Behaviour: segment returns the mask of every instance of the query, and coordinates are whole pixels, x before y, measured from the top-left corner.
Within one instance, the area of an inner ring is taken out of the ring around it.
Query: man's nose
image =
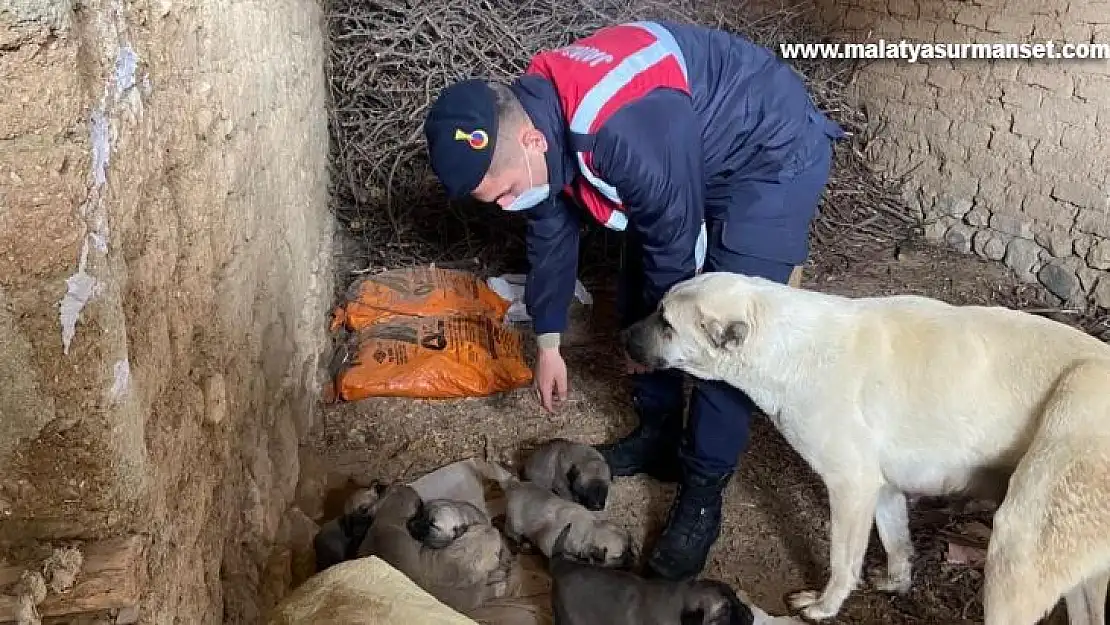
[[[516,194],[508,194],[500,197],[497,201],[498,205],[503,209],[508,209],[516,199]]]

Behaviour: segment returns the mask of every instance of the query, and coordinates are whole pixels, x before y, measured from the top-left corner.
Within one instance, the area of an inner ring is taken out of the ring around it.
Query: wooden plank
[[[84,544],[81,548],[84,558],[84,562],[73,587],[63,595],[49,593],[43,603],[37,607],[42,618],[73,616],[134,607],[138,605],[145,581],[147,538],[136,535],[106,541]],[[16,622],[19,604],[18,598],[8,595],[0,595],[0,623]],[[0,567],[0,580],[18,580],[26,566],[5,566]]]

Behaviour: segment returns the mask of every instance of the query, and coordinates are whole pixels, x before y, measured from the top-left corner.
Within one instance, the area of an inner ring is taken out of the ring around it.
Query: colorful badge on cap
[[[488,144],[488,134],[483,130],[479,129],[469,133],[464,132],[460,129],[456,129],[454,137],[457,140],[467,141],[468,145],[475,150],[483,150]]]

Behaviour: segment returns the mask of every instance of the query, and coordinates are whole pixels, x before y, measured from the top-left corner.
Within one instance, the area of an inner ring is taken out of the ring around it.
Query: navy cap
[[[445,87],[431,106],[425,121],[424,129],[431,166],[451,199],[459,199],[472,193],[485,176],[491,163],[497,131],[497,115],[495,95],[483,79],[469,79]]]

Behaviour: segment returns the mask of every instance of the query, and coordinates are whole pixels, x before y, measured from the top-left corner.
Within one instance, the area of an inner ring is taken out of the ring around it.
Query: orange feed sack
[[[363,279],[348,290],[346,303],[337,316],[337,323],[342,323],[350,330],[359,330],[386,315],[440,316],[471,315],[490,315],[499,321],[503,319],[511,304],[487,286],[485,282],[466,272],[430,267],[419,267],[389,271]]]
[[[332,328],[348,335],[350,360],[336,373],[331,394],[347,402],[372,397],[402,397],[440,399],[485,396],[518,388],[532,382],[532,373],[524,359],[521,338],[517,331],[502,322],[510,304],[476,277],[462,272],[429,268],[398,270],[368,278],[349,289],[347,303],[337,309]]]
[[[380,319],[380,321],[357,332],[354,362],[336,378],[339,398],[349,401],[375,396],[411,397],[440,399],[483,396],[516,388],[531,382],[532,374],[523,357],[519,335],[489,316],[423,318],[407,316]]]

